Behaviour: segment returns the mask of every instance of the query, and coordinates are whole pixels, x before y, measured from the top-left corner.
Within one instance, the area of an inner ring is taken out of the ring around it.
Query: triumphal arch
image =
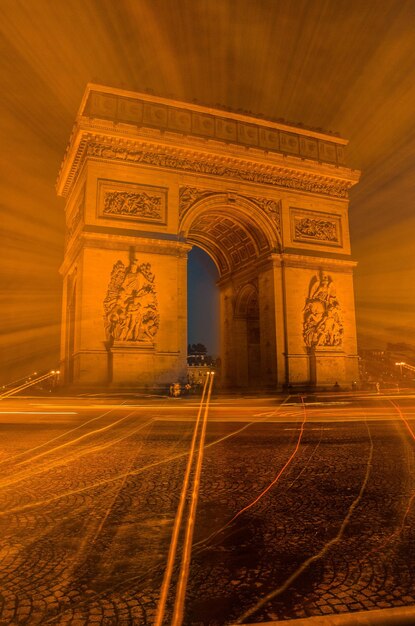
[[[359,173],[344,166],[344,152],[347,141],[335,135],[239,113],[139,93],[88,84],[57,182],[58,194],[66,198],[66,248],[62,271],[64,283],[62,337],[62,367],[66,383],[79,386],[160,387],[185,376],[187,339],[187,254],[194,245],[210,254],[219,271],[222,383],[223,387],[263,387],[349,385],[358,377],[353,283],[348,221],[348,190],[358,181]]]

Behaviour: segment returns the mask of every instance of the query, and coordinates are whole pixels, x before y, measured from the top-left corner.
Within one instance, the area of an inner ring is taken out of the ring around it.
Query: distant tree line
[[[212,356],[207,354],[207,349],[205,345],[201,343],[195,343],[191,344],[188,344],[187,355],[187,359],[188,365],[200,366],[201,365],[210,365],[214,366],[216,364],[216,360]]]

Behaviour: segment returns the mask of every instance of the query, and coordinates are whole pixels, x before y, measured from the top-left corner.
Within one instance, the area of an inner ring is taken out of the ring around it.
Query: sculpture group
[[[120,260],[113,267],[107,294],[104,303],[104,319],[108,341],[148,342],[153,340],[157,332],[159,324],[159,318],[153,274],[149,263],[138,264],[138,260],[132,259],[128,267]]]
[[[310,348],[325,346],[339,346],[342,344],[343,330],[340,314],[340,306],[336,296],[334,285],[331,277],[327,274],[321,271],[319,277],[314,276],[310,282],[309,291],[304,310],[303,336],[306,346]]]

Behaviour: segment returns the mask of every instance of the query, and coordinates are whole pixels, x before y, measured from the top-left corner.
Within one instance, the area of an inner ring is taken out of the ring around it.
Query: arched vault
[[[186,211],[182,217],[180,227],[181,234],[187,241],[204,249],[212,258],[217,266],[221,278],[228,273],[241,269],[246,265],[266,256],[270,253],[280,249],[280,237],[276,224],[252,201],[240,196],[232,196],[218,193],[194,202]]]

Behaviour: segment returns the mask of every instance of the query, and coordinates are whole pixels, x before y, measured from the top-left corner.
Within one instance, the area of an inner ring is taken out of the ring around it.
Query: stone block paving
[[[207,443],[219,442],[206,448],[184,622],[185,626],[217,626],[233,622],[269,594],[274,595],[245,621],[260,622],[415,604],[415,514],[415,446],[400,422],[307,423],[298,453],[280,479],[253,506],[249,506],[274,479],[292,453],[297,440],[300,422],[280,422],[253,425],[243,430],[238,422],[214,422],[209,425]],[[65,435],[69,424],[35,426],[18,424],[3,441],[0,488],[0,625],[152,625],[154,618],[192,430],[192,422],[154,421],[139,413],[104,431],[91,424]],[[98,426],[112,425],[125,414],[111,413]],[[312,562],[284,586],[309,558]],[[61,435],[60,439],[40,448],[44,442]],[[352,509],[340,537],[339,530]],[[172,598],[168,599],[167,624]],[[244,507],[248,508],[230,522]]]

